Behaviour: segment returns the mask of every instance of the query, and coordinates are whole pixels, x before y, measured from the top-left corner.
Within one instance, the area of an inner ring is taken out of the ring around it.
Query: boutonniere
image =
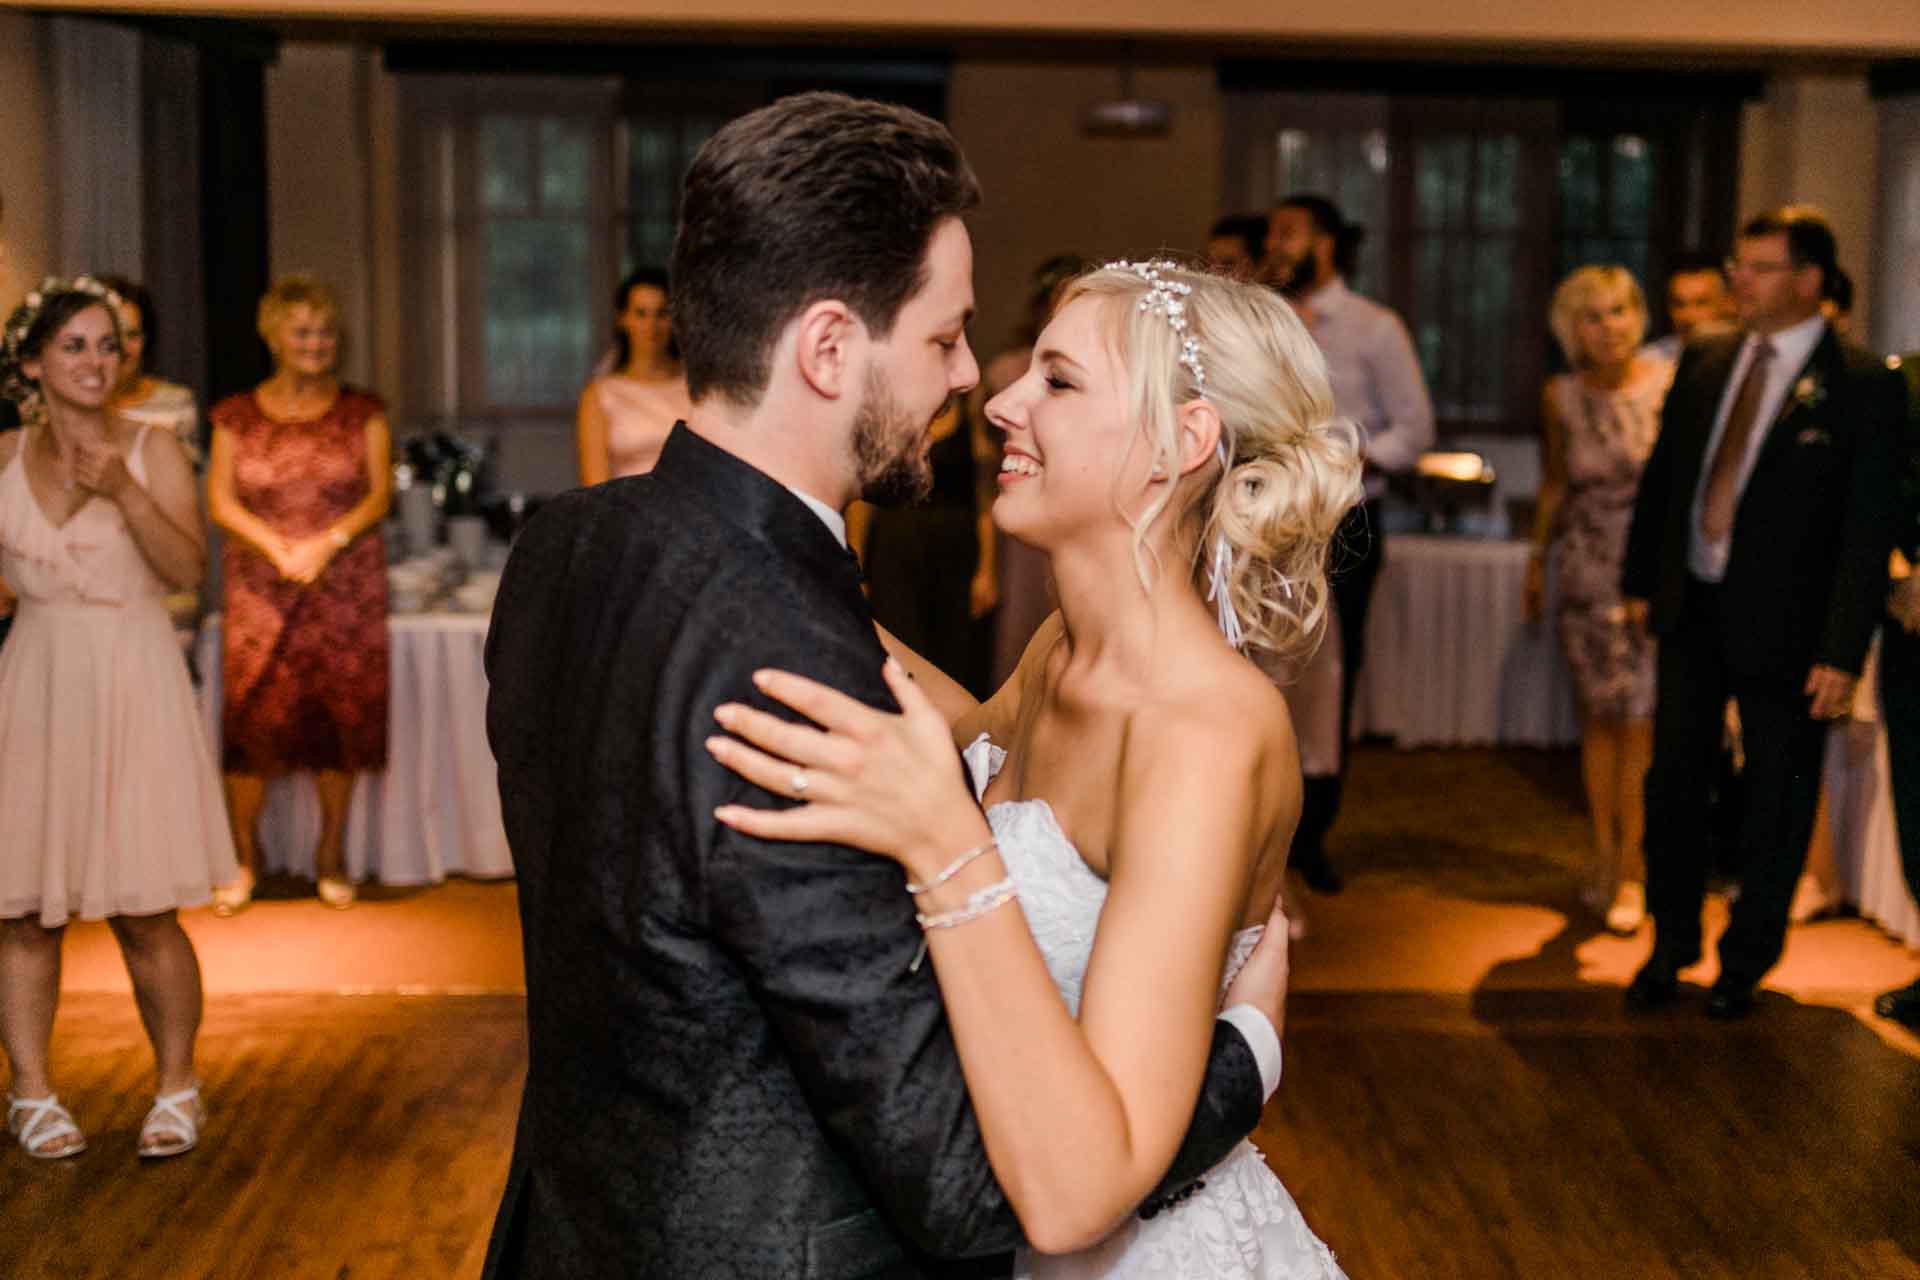
[[[1800,378],[1793,387],[1792,395],[1795,405],[1802,408],[1812,408],[1823,402],[1826,397],[1826,388],[1814,375],[1808,374]]]
[[[1801,446],[1822,445],[1831,444],[1831,438],[1828,432],[1817,427],[1803,429],[1796,437],[1796,444]]]

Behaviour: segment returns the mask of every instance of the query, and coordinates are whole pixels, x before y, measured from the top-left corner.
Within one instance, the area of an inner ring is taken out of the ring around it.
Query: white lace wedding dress
[[[1293,1200],[1252,1143],[1244,1142],[1205,1175],[1199,1190],[1147,1220],[1136,1215],[1099,1245],[1072,1255],[1045,1255],[1022,1249],[1016,1258],[1015,1280],[1083,1280],[1139,1277],[1143,1280],[1346,1280],[1330,1249],[1313,1234]],[[1078,1014],[1083,981],[1107,887],[1078,855],[1044,799],[993,804],[986,812],[1007,868],[1019,889],[1021,905],[1054,980],[1071,1010]],[[983,735],[964,752],[977,794],[982,794],[1006,756]],[[1239,932],[1230,950],[1222,989],[1243,965],[1263,930],[1257,927]]]

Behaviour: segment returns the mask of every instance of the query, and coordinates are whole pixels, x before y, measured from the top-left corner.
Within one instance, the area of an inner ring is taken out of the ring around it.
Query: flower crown
[[[15,401],[24,408],[39,395],[37,385],[24,374],[25,342],[48,302],[63,295],[75,293],[84,294],[112,308],[117,308],[122,300],[116,292],[91,275],[82,274],[69,279],[53,276],[46,277],[36,290],[29,293],[9,317],[0,340],[0,395]]]

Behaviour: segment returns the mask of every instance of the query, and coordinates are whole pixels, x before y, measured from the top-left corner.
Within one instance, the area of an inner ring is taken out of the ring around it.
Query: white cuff
[[[1279,1037],[1266,1015],[1253,1005],[1242,1003],[1227,1009],[1218,1016],[1220,1020],[1228,1022],[1239,1031],[1253,1053],[1257,1063],[1263,1087],[1263,1102],[1272,1098],[1280,1083],[1282,1072],[1282,1049]]]

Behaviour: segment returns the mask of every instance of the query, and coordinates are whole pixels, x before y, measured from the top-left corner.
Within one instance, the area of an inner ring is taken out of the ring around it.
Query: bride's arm
[[[1162,716],[1123,752],[1116,829],[1109,855],[1110,885],[1077,1023],[1061,1000],[1017,905],[1000,908],[956,927],[928,929],[927,939],[989,1158],[1032,1244],[1046,1252],[1072,1251],[1100,1240],[1153,1189],[1172,1161],[1191,1120],[1207,1061],[1223,956],[1249,896],[1253,855],[1264,834],[1298,819],[1298,771],[1279,694],[1263,682],[1251,687],[1273,701],[1273,715],[1249,715],[1238,690],[1231,714],[1207,705]],[[832,838],[891,855],[914,883],[929,884],[959,850],[985,837],[979,813],[927,787],[944,726],[905,678],[888,678],[906,714],[880,718],[828,690],[776,675],[761,687],[831,731],[825,734],[741,709],[724,709],[721,724],[774,754],[767,757],[729,740],[714,754],[748,779],[778,789],[798,762],[819,773],[808,804],[778,814],[727,807],[716,816],[751,833],[780,838]],[[915,903],[929,917],[951,912],[1007,874],[999,855],[990,851]]]
[[[1086,978],[1078,1023],[1061,1002],[1022,918],[1010,912],[930,936],[930,948],[991,1162],[1035,1247],[1050,1253],[1084,1248],[1108,1235],[1157,1184],[1181,1144],[1205,1070],[1224,957],[1251,890],[1253,851],[1260,841],[1257,787],[1274,783],[1256,734],[1194,717],[1156,725],[1151,746],[1130,742],[1123,767],[1118,825],[1110,857],[1110,884]],[[1287,803],[1298,812],[1297,783]]]

